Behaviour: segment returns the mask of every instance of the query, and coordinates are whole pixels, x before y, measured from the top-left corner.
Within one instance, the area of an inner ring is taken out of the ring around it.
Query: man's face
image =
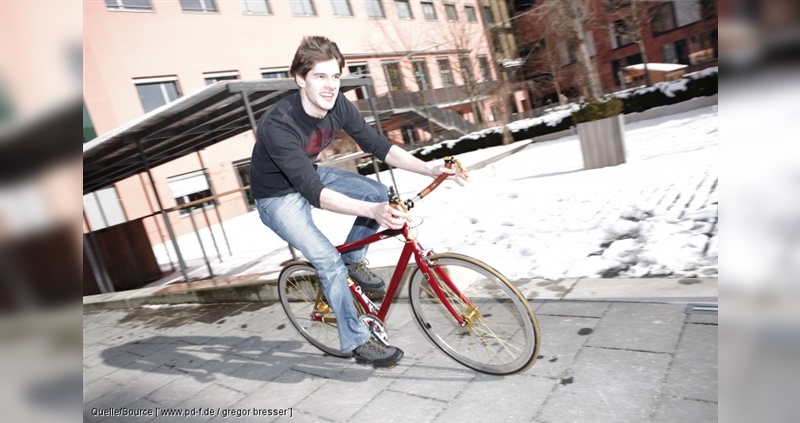
[[[304,79],[299,76],[295,76],[300,91],[303,107],[307,114],[313,117],[320,118],[324,117],[329,110],[333,108],[340,86],[341,72],[337,61],[333,59],[331,60],[317,63],[307,74]]]

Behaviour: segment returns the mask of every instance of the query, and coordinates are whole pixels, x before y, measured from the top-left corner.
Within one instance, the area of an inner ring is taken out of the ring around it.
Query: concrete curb
[[[529,300],[613,301],[625,302],[717,303],[718,280],[714,278],[665,278],[627,279],[597,279],[581,278],[556,281],[537,279],[514,281],[520,292]],[[84,297],[83,306],[84,311],[138,308],[149,305],[209,304],[251,302],[278,302],[277,276],[273,279],[232,283],[209,284],[199,288],[188,288],[185,283],[167,287],[146,288]],[[409,266],[403,278],[396,299],[407,298],[406,283],[414,267]],[[372,270],[386,281],[391,279],[394,267],[389,266]]]

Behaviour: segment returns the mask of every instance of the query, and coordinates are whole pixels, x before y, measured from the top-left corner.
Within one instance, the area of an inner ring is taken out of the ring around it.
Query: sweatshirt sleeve
[[[341,95],[339,96],[343,98],[344,120],[343,129],[354,139],[363,150],[370,153],[383,162],[392,145],[384,136],[382,136],[370,126],[366,122],[356,107],[350,100]]]
[[[303,150],[299,136],[293,131],[283,125],[273,123],[266,127],[264,141],[269,156],[289,181],[306,200],[315,207],[320,208],[320,194],[324,186],[311,161]]]

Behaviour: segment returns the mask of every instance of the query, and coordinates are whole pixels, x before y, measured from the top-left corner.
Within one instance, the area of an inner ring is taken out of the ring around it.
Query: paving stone
[[[540,329],[541,343],[537,361],[524,373],[526,374],[556,378],[562,376],[566,370],[571,367],[576,355],[587,341],[588,335],[593,332],[600,319],[595,318],[570,317],[542,315],[537,317]]]
[[[684,398],[717,402],[718,398],[718,327],[713,325],[687,324],[684,330],[668,374],[664,388],[664,394]]]
[[[379,422],[418,422],[431,421],[446,407],[446,403],[428,398],[424,398],[389,390],[381,392],[378,396],[368,403],[352,419],[352,421]]]
[[[300,412],[306,412],[318,416],[323,416],[329,419],[339,421],[348,421],[393,381],[376,377],[371,377],[359,382],[354,382],[334,380],[330,380],[312,393],[295,406]],[[373,369],[368,371],[375,373],[388,371]]]
[[[569,316],[580,317],[590,317],[599,318],[603,316],[610,303],[604,302],[580,301],[556,300],[549,300],[542,303],[535,311],[536,316],[543,315]]]
[[[83,392],[83,403],[86,404],[91,402],[109,393],[122,388],[122,385],[103,378],[101,378],[84,385]]]
[[[587,341],[587,346],[590,346],[670,353],[674,352],[685,318],[684,311],[685,305],[663,304],[619,303],[613,303],[595,328],[594,332]]]
[[[208,420],[220,421],[219,415],[222,409],[230,409],[237,403],[246,396],[246,394],[225,387],[215,383],[211,383],[204,389],[194,394],[185,401],[179,404],[174,408],[185,409],[192,409],[198,411],[198,415],[188,418],[192,421],[210,421]],[[216,414],[207,416],[204,413],[206,409],[212,409]]]
[[[397,376],[395,381],[390,387],[393,391],[444,401],[450,401],[475,377],[476,372],[458,363],[441,353],[433,353],[416,361],[413,366],[401,375]]]
[[[536,421],[547,423],[556,422],[638,422],[648,420],[653,409],[671,359],[670,354],[665,354],[597,348],[584,348],[578,355],[571,373],[568,377],[562,378],[546,402]]]
[[[651,421],[654,423],[667,423],[718,422],[718,404],[712,402],[700,401],[677,398],[665,397],[662,400]]]
[[[437,416],[436,422],[469,421],[531,421],[537,413],[557,382],[553,379],[524,375],[500,376],[479,375],[463,389],[455,399],[449,402],[448,406],[444,412]]]

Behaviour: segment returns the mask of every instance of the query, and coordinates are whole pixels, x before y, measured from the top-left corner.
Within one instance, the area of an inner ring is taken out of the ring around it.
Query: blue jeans
[[[367,341],[370,335],[369,330],[358,318],[347,283],[348,271],[345,265],[362,261],[366,254],[366,247],[343,254],[339,254],[335,247],[313,223],[310,203],[297,192],[279,197],[261,198],[256,200],[259,215],[263,223],[305,256],[317,270],[323,287],[323,291],[336,316],[341,348],[342,352],[350,352]],[[317,170],[323,184],[328,188],[353,198],[370,202],[387,202],[387,187],[378,182],[360,175],[347,171],[319,166]],[[379,228],[379,224],[374,220],[358,216],[345,242],[352,242],[374,234]]]

